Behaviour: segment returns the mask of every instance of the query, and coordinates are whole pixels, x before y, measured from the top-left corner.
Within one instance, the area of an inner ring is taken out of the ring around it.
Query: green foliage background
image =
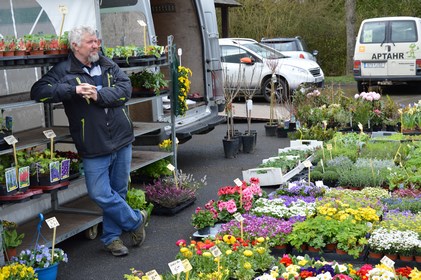
[[[304,38],[310,50],[319,50],[318,61],[327,76],[344,75],[346,71],[346,33],[345,10],[345,0],[236,0],[243,6],[229,8],[229,37],[237,37],[252,38],[259,41],[263,37],[289,37],[300,36]],[[421,0],[356,0],[356,11],[355,36],[360,24],[363,19],[374,17],[393,16],[421,16]]]

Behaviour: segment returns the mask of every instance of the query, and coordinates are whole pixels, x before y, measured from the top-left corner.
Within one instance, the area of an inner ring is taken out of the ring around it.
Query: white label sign
[[[167,167],[167,169],[171,170],[169,171],[174,171],[175,169],[175,168],[172,164],[168,164]]]
[[[43,131],[43,132],[46,138],[50,139],[56,137],[56,135],[53,130],[47,130]]]
[[[142,20],[137,20],[138,24],[143,27],[144,27],[148,25]]]
[[[188,259],[184,259],[182,262],[182,263],[184,267],[184,272],[186,273],[192,270],[192,267]]]
[[[389,267],[392,268],[394,267],[395,262],[386,256],[384,256],[380,261],[380,262]]]
[[[320,181],[316,181],[315,184],[317,187],[323,187],[324,186],[323,181],[319,180]]]
[[[12,135],[8,135],[10,136],[4,137],[4,141],[5,140],[7,144],[12,145],[17,143],[19,141]]]
[[[172,274],[175,275],[179,274],[183,272],[184,272],[184,267],[182,261],[178,259],[172,262],[168,263],[170,269]]]
[[[161,278],[159,274],[158,274],[156,270],[152,270],[147,272],[146,273],[145,275],[151,280],[161,280]]]
[[[234,182],[237,186],[241,187],[243,185],[242,181],[238,178],[234,180]]]
[[[307,168],[311,167],[312,165],[312,164],[309,160],[305,160],[303,163],[303,165]]]
[[[57,217],[52,217],[50,218],[45,220],[50,229],[55,228],[59,226],[60,226],[60,225],[57,219],[55,218]]]
[[[218,257],[222,254],[220,250],[217,246],[214,246],[209,249],[212,254],[214,257]]]
[[[64,15],[66,15],[68,13],[68,9],[66,5],[59,5],[59,12]]]
[[[326,146],[327,150],[332,150],[332,144],[327,144]]]
[[[244,220],[244,218],[241,214],[237,212],[238,213],[236,213],[233,215],[235,219],[239,222],[245,221]]]

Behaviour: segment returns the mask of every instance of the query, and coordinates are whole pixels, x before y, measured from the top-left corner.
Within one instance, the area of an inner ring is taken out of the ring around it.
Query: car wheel
[[[283,98],[287,97],[288,96],[287,91],[288,90],[285,82],[282,78],[278,77],[277,76],[277,81],[274,86],[275,86],[275,97],[277,102],[281,102]],[[270,102],[271,98],[271,79],[270,77],[266,79],[265,79],[262,84],[262,94],[267,102]]]

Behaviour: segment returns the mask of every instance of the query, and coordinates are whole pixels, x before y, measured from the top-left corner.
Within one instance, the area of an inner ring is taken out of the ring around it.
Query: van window
[[[375,22],[368,22],[364,24],[360,39],[360,43],[381,43],[385,42],[386,36],[386,30],[387,22],[381,22],[377,21]]]
[[[392,21],[391,24],[391,41],[394,42],[416,42],[417,40],[417,34],[416,30],[415,21]]]
[[[222,62],[231,63],[240,63],[240,59],[244,57],[249,57],[252,55],[240,48],[231,46],[222,46],[221,49],[221,56],[222,54],[221,60]]]

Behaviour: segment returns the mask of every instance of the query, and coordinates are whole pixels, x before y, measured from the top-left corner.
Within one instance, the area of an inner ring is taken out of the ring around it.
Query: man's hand
[[[96,86],[91,85],[87,83],[82,83],[76,86],[76,93],[78,94],[87,100],[92,99],[95,101],[97,100],[97,93]]]

